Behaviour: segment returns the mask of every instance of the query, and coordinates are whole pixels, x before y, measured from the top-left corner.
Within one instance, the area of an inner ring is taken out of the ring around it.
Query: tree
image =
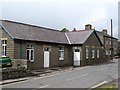
[[[69,30],[65,28],[64,28],[60,31],[63,32],[68,32]]]

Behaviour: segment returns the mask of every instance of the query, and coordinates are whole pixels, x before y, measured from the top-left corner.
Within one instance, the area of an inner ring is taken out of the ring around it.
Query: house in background
[[[120,41],[118,41],[118,55],[120,58]]]
[[[104,47],[103,49],[103,44],[96,31],[96,30],[91,29],[91,27],[90,25],[86,25],[86,30],[77,31],[71,32],[60,32],[60,31],[42,27],[26,24],[12,21],[4,20],[0,21],[2,22],[0,32],[2,33],[1,42],[2,57],[9,57],[13,59],[24,59],[28,60],[28,69],[37,69],[53,67],[68,66],[81,66],[93,64],[105,61],[105,57],[103,57]]]
[[[104,46],[104,57],[106,57],[106,60],[111,60],[109,59],[114,58],[114,56],[118,54],[118,39],[114,37],[110,38],[112,37],[108,34],[106,29],[103,29],[102,32],[98,31],[96,31],[102,42]],[[111,55],[111,48],[113,49],[112,53],[113,51],[113,55]],[[112,43],[111,41],[112,39]]]

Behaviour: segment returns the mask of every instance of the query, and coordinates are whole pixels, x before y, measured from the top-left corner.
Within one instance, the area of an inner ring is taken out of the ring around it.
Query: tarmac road
[[[2,88],[88,88],[93,87],[99,84],[100,83],[109,82],[113,80],[118,79],[118,60],[116,59],[103,64],[91,66],[79,67],[74,69],[70,71],[63,72],[59,72],[56,74],[55,74],[48,76],[34,78],[26,81],[23,81],[15,83],[7,84],[2,86]]]

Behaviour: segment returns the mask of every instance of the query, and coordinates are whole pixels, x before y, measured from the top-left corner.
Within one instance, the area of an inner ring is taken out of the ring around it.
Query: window
[[[65,47],[61,46],[59,48],[59,60],[64,60],[64,48]]]
[[[27,54],[27,60],[30,60],[32,63],[34,60],[34,47],[31,45],[27,45],[27,52],[26,50]]]
[[[99,53],[100,55],[99,49],[97,49],[97,58],[101,57],[100,56]]]
[[[108,45],[108,38],[105,39],[105,44]]]
[[[106,45],[108,45],[108,41],[106,41]]]
[[[96,57],[95,56],[95,48],[92,48],[92,58]]]
[[[106,55],[108,55],[108,49],[106,49]]]
[[[2,57],[6,57],[6,52],[7,40],[2,40]]]
[[[118,54],[117,53],[117,48],[114,48],[114,55]]]
[[[86,47],[86,59],[90,58],[89,57],[89,49],[90,48]]]
[[[44,51],[50,51],[50,48],[48,47],[44,47]]]

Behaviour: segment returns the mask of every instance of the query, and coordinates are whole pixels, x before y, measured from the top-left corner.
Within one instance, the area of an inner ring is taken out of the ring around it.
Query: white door
[[[49,68],[49,48],[44,48],[44,68]]]
[[[75,49],[74,52],[74,66],[80,66],[80,50],[79,49]]]

